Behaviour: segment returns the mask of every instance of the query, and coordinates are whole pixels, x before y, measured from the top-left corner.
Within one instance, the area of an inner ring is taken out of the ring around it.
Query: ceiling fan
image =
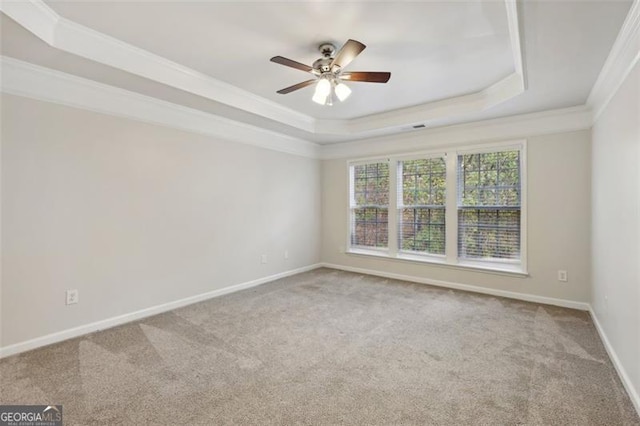
[[[281,56],[274,56],[270,61],[304,71],[313,74],[315,78],[281,89],[276,93],[287,94],[311,85],[315,83],[316,87],[312,100],[318,104],[332,106],[334,94],[342,102],[350,95],[351,90],[343,81],[386,83],[392,75],[388,72],[365,72],[359,71],[343,72],[344,68],[366,48],[364,44],[355,40],[349,39],[337,53],[334,45],[330,43],[324,43],[319,46],[322,57],[309,66]]]

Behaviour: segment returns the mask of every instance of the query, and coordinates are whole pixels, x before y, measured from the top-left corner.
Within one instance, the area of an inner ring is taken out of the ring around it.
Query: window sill
[[[370,250],[353,248],[347,250],[345,254],[352,256],[372,257],[394,262],[424,264],[454,269],[501,275],[511,276],[523,278],[530,276],[527,272],[516,269],[519,265],[484,264],[472,262],[463,262],[455,264],[446,263],[444,257],[413,255],[400,253],[396,256],[390,256],[388,252],[383,250]]]

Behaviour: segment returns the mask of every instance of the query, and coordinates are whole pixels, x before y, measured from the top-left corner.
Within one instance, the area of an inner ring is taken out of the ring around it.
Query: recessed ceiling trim
[[[587,102],[594,110],[595,119],[603,112],[610,101],[615,95],[627,76],[640,60],[640,0],[635,0],[632,4],[626,18],[596,81],[588,97]]]
[[[307,131],[313,131],[313,118],[221,81],[115,38],[62,17],[40,0],[27,0],[19,2],[0,2],[0,10],[53,47],[173,87],[198,95]]]
[[[47,43],[53,46],[56,28],[61,17],[43,2],[39,1],[33,2],[27,1],[3,2],[0,2],[0,10],[22,25],[22,26]]]
[[[541,135],[589,129],[593,123],[593,112],[588,106],[581,106],[506,117],[433,128],[426,128],[399,135],[384,136],[322,146],[320,153],[321,159],[353,158],[406,153],[428,148],[436,148],[473,143],[483,143],[509,139],[524,138]]]
[[[318,120],[174,62],[162,57],[62,17],[41,0],[26,0],[18,2],[0,2],[0,10],[53,47],[110,66],[240,109],[313,134],[327,134],[362,137],[392,131],[400,131],[407,126],[420,122],[427,123],[431,120],[482,111],[523,92],[526,87],[521,32],[517,0],[505,0],[515,73],[485,89],[475,93],[348,120]]]
[[[520,75],[522,82],[522,89],[523,91],[527,89],[527,84],[525,58],[523,48],[524,44],[520,10],[521,6],[518,0],[506,0],[505,4],[507,12],[507,17],[509,29],[510,40],[514,64],[515,73]]]
[[[432,148],[463,143],[492,141],[571,131],[590,128],[593,123],[593,114],[589,107],[583,106],[433,128],[428,128],[398,135],[371,138],[321,146],[305,140],[290,137],[193,109],[47,68],[10,58],[0,56],[0,66],[3,71],[2,92],[15,95],[169,127],[272,150],[312,158],[329,159],[381,155],[414,151],[428,147]]]
[[[401,131],[402,129],[419,123],[426,124],[438,119],[486,110],[523,92],[524,86],[521,74],[513,73],[484,90],[474,93],[416,106],[399,109],[382,114],[344,121],[330,120],[318,120],[318,124],[323,127],[325,133],[345,135],[373,135],[380,130],[392,128],[397,131]]]
[[[234,142],[239,142],[290,154],[314,158],[318,156],[319,146],[314,143],[232,120],[198,110],[179,105],[72,75],[0,55],[0,66],[2,70],[2,92],[102,113],[203,134]]]

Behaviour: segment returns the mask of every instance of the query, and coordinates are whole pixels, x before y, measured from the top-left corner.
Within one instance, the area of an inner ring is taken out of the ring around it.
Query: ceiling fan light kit
[[[333,75],[329,75],[327,76],[321,76],[316,84],[316,88],[312,100],[318,104],[330,106],[333,104],[333,94],[341,102],[345,101],[353,91],[337,77]]]
[[[330,82],[328,77],[321,76],[316,84],[316,88],[312,100],[317,103],[325,105],[329,102],[332,103],[331,95],[332,87],[332,83]]]
[[[335,46],[330,43],[323,43],[318,47],[323,57],[317,60],[310,66],[279,56],[271,58],[272,62],[298,69],[312,74],[317,78],[299,83],[280,90],[276,93],[286,94],[314,84],[316,85],[312,100],[320,105],[332,106],[335,96],[341,102],[345,101],[350,95],[352,91],[342,80],[378,83],[386,83],[392,75],[388,72],[348,72],[343,74],[342,70],[367,47],[363,44],[350,38],[341,49],[335,55]]]
[[[347,85],[342,82],[338,82],[335,86],[334,90],[336,95],[341,102],[347,99],[350,95],[352,91],[351,90]]]

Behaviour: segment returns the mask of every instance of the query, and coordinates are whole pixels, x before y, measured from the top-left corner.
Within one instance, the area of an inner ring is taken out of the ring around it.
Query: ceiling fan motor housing
[[[327,73],[331,71],[331,64],[333,60],[332,58],[322,58],[315,61],[312,66],[315,70],[319,71],[321,75],[322,74]]]
[[[327,73],[331,71],[331,63],[332,63],[335,51],[335,46],[330,43],[324,43],[319,46],[319,50],[324,57],[319,59],[313,63],[312,67],[316,70],[321,74]]]
[[[319,49],[322,55],[326,58],[333,58],[335,51],[335,47],[336,46],[331,43],[324,43],[319,46]]]

